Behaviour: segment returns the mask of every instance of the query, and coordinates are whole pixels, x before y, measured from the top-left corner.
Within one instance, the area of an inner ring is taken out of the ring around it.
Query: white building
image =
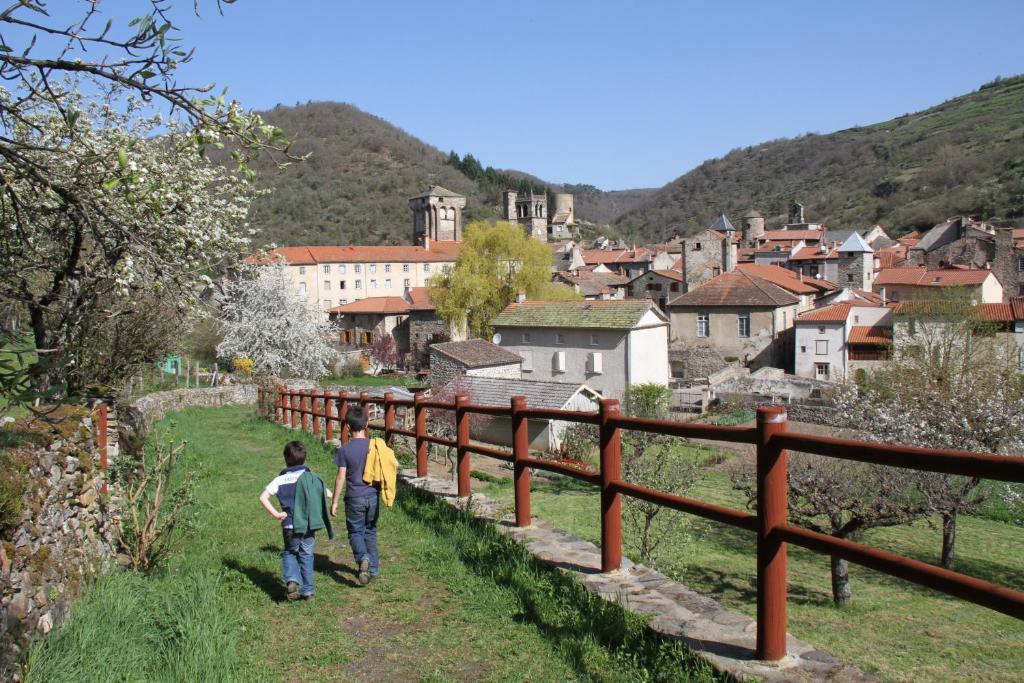
[[[868,369],[876,366],[888,359],[892,340],[892,309],[873,303],[851,300],[806,312],[795,321],[795,375],[825,381],[841,381],[851,376],[860,368]]]

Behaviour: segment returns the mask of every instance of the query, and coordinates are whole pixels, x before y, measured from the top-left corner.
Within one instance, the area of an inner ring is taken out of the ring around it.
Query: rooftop
[[[270,252],[268,256],[282,258],[287,265],[306,265],[342,263],[435,262],[454,262],[457,258],[461,243],[448,241],[432,241],[429,249],[419,246],[406,245],[362,246],[317,246],[279,247]]]
[[[465,196],[449,190],[439,185],[431,185],[428,190],[420,194],[410,198],[411,199],[416,199],[432,197],[461,198]]]
[[[738,267],[734,271],[723,273],[669,302],[669,306],[744,306],[775,307],[797,304],[800,300],[790,292],[764,279],[748,273]]]
[[[385,296],[387,297],[369,297],[331,308],[328,312],[339,314],[371,314],[392,315],[407,314],[410,310],[409,303],[402,297]]]
[[[446,386],[442,393],[467,393],[471,403],[489,405],[510,406],[512,396],[525,396],[529,407],[533,408],[554,409],[562,409],[576,393],[582,390],[596,397],[597,393],[582,384],[535,381],[530,380],[497,378],[474,376],[459,376]]]
[[[437,352],[459,362],[469,368],[487,367],[497,365],[503,365],[522,362],[521,356],[488,341],[480,339],[470,339],[472,340],[438,343],[430,345],[431,352]]]
[[[777,265],[769,264],[737,264],[736,269],[770,282],[795,294],[811,294],[836,289],[837,285],[827,280],[814,278],[801,278],[799,274]]]
[[[848,344],[883,345],[889,345],[892,341],[892,329],[888,327],[876,326],[852,326],[848,340]]]
[[[874,284],[878,286],[893,285],[909,285],[941,287],[946,286],[967,286],[980,285],[993,273],[989,270],[982,269],[968,270],[953,268],[934,270],[929,270],[924,267],[909,267],[907,268],[889,268],[879,271]]]
[[[625,263],[646,262],[651,260],[651,254],[645,249],[641,247],[636,249],[609,250],[597,249],[592,249],[582,250],[582,256],[586,264],[610,263]]]
[[[605,329],[615,329],[628,330],[634,328],[648,312],[654,310],[650,301],[646,299],[619,300],[577,301],[529,301],[511,304],[490,322],[493,327],[532,327],[555,328]]]

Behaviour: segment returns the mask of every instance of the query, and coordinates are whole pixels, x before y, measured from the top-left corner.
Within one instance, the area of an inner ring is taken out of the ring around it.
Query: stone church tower
[[[548,224],[547,197],[545,193],[537,194],[532,191],[520,197],[516,191],[506,190],[503,194],[503,219],[511,223],[517,224],[524,228],[527,235],[542,241],[547,241]]]
[[[431,241],[461,241],[463,229],[462,211],[466,205],[466,198],[438,185],[433,185],[425,192],[409,199],[409,206],[413,216],[413,243],[428,248]]]

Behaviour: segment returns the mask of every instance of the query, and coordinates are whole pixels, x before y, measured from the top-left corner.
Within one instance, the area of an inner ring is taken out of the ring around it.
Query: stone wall
[[[116,489],[106,498],[101,495],[102,482],[95,425],[89,411],[75,407],[45,434],[47,445],[34,447],[27,472],[28,486],[22,500],[23,512],[20,523],[0,546],[0,572],[3,582],[0,604],[0,680],[17,680],[20,655],[33,639],[46,634],[64,618],[70,600],[76,596],[84,583],[108,564],[113,554],[112,510],[116,509],[119,500]]]
[[[240,384],[220,387],[191,389],[181,389],[150,394],[137,399],[132,405],[119,407],[119,412],[122,429],[135,436],[143,436],[154,423],[170,412],[192,407],[216,407],[229,405],[252,404],[256,403],[256,386],[251,384]],[[290,382],[293,386],[298,383]]]
[[[674,343],[669,350],[669,359],[672,377],[686,381],[692,381],[706,379],[730,365],[716,348],[709,346],[694,346],[678,343]]]

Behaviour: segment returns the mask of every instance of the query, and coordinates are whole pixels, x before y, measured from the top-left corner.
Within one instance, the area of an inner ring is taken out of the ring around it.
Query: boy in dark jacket
[[[333,539],[326,499],[332,494],[326,488],[322,479],[305,466],[306,452],[304,445],[297,440],[284,445],[284,456],[286,468],[265,487],[259,498],[260,502],[270,515],[281,521],[283,534],[282,571],[288,600],[313,598],[313,553],[316,530],[326,528]],[[269,498],[273,495],[277,496],[282,511],[275,509]]]

